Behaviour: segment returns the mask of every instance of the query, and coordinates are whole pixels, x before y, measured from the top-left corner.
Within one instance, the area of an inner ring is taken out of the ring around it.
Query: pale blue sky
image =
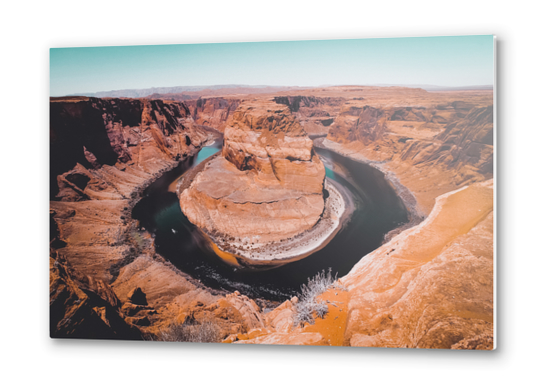
[[[493,85],[493,35],[477,36],[363,39],[246,43],[195,44],[142,46],[70,48],[54,48],[50,50],[50,92],[52,96],[124,89],[138,89],[156,87],[234,84],[302,86],[335,85],[404,84],[423,84],[447,86]]]

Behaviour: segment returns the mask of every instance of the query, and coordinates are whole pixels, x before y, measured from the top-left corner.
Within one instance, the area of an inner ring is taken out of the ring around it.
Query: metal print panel
[[[494,324],[494,36],[437,37],[116,47],[51,48],[50,149],[50,335],[54,338],[130,339],[146,341],[454,349],[495,349]]]

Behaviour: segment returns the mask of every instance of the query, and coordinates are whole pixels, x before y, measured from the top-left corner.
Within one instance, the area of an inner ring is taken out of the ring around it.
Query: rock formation
[[[142,339],[142,333],[137,327],[131,325],[132,318],[125,315],[120,308],[120,302],[109,285],[100,280],[95,280],[90,277],[79,274],[65,263],[50,257],[50,336],[57,338],[88,338],[111,339]]]
[[[291,320],[295,312],[289,300],[263,317],[265,328],[245,335],[235,335],[233,342],[247,344],[294,344],[408,348],[489,349],[494,348],[493,255],[493,179],[440,196],[430,216],[422,223],[407,230],[365,257],[344,277],[340,279],[347,292],[330,289],[322,295],[322,300],[327,300],[330,312],[322,319],[317,319],[314,325],[294,328]]]
[[[308,135],[313,136],[325,136],[338,113],[345,99],[341,97],[292,96],[277,96],[273,98],[276,103],[286,105]],[[190,113],[196,124],[208,126],[218,130],[224,132],[230,118],[233,114],[243,99],[251,100],[250,95],[224,96],[222,97],[201,97],[196,100],[186,100],[182,99],[189,109]],[[160,95],[165,99],[170,98],[166,95]],[[188,96],[183,94],[184,98]]]
[[[80,97],[51,99],[50,127],[51,165],[51,197],[54,199],[58,192],[62,192],[58,199],[65,201],[94,198],[113,199],[125,198],[128,190],[115,189],[112,185],[117,178],[124,179],[134,186],[147,179],[149,174],[157,173],[195,148],[200,146],[206,135],[205,131],[200,131],[193,127],[187,107],[183,103],[165,102],[160,100],[102,99]]]
[[[471,103],[456,101],[427,106],[378,108],[367,105],[365,100],[360,101],[354,100],[344,104],[323,145],[329,148],[362,161],[373,162],[384,171],[397,178],[416,196],[422,212],[426,215],[430,212],[436,197],[459,187],[491,178],[493,174],[493,105],[478,105]]]
[[[264,317],[266,327],[259,331],[237,336],[233,342],[241,343],[335,345],[420,348],[494,349],[493,234],[493,110],[490,97],[462,95],[463,100],[452,100],[457,94],[428,96],[422,92],[406,94],[400,106],[394,105],[392,97],[383,103],[375,90],[371,90],[376,97],[346,101],[323,143],[326,147],[358,160],[368,162],[384,171],[395,186],[406,186],[427,217],[423,222],[397,235],[393,239],[362,259],[341,281],[348,290],[346,297],[328,304],[328,308],[341,307],[348,315],[343,324],[339,315],[334,317],[333,329],[343,329],[342,337],[334,338],[325,334],[328,317],[317,319],[315,325],[302,328],[283,321],[287,328],[273,326],[273,319],[292,318],[294,309],[287,302]],[[408,106],[409,97],[417,101]]]
[[[209,305],[220,298],[208,293],[155,254],[151,235],[137,228],[137,223],[131,219],[131,210],[144,188],[165,171],[175,166],[179,160],[195,153],[202,143],[214,137],[207,132],[193,127],[187,107],[183,104],[151,100],[78,98],[51,99],[51,199],[50,207],[51,227],[51,336],[59,337],[141,338],[166,326],[195,298]],[[142,302],[143,293],[147,303]]]
[[[431,215],[420,225],[404,232],[376,251],[361,260],[342,281],[349,289],[349,317],[346,330],[346,337],[352,346],[382,346],[432,348],[451,348],[462,341],[483,335],[493,336],[493,249],[492,245],[493,225],[493,184],[491,180],[440,196]]]
[[[299,96],[278,96],[273,99],[277,103],[287,105],[290,109],[305,131],[311,136],[319,136],[327,134],[330,126],[334,121],[340,110],[341,105],[346,101],[341,97],[329,97],[303,96]]]
[[[240,241],[246,239],[247,247],[270,242],[278,242],[295,236],[313,227],[319,220],[324,208],[323,190],[325,173],[324,166],[313,150],[312,142],[287,107],[268,101],[244,102],[238,107],[225,131],[222,155],[210,161],[202,172],[197,175],[189,188],[182,192],[180,200],[183,211],[190,221],[209,234]]]
[[[208,126],[223,132],[226,127],[228,120],[237,108],[241,102],[241,100],[234,98],[207,97],[194,100],[186,101],[185,103],[190,110],[191,115],[196,124]]]

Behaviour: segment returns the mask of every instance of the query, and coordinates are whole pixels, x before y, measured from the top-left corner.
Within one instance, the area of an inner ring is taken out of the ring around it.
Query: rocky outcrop
[[[80,98],[53,98],[50,103],[51,197],[64,201],[82,200],[101,197],[105,199],[125,198],[127,191],[115,189],[114,185],[118,179],[133,185],[141,184],[142,180],[148,179],[148,175],[159,171],[200,145],[206,134],[192,127],[188,108],[182,103],[147,100]]]
[[[341,97],[327,97],[305,96],[278,96],[274,98],[275,103],[287,105],[305,131],[311,136],[319,136],[326,135],[331,125],[338,114],[342,105],[346,100]]]
[[[431,214],[423,223],[400,234],[391,241],[362,259],[342,281],[349,290],[348,320],[345,335],[346,342],[352,346],[398,347],[419,348],[493,348],[493,213],[493,184],[491,180],[440,196]],[[482,336],[483,343],[475,342]]]
[[[95,280],[90,277],[79,274],[60,259],[51,257],[50,262],[50,336],[54,338],[87,338],[110,339],[142,339],[142,334],[138,328],[131,325],[131,319],[124,315],[120,307],[120,303],[110,286],[101,280]]]
[[[323,192],[325,172],[324,166],[313,150],[312,142],[287,107],[268,101],[246,102],[239,106],[225,131],[222,155],[210,161],[202,172],[197,175],[189,188],[185,189],[180,196],[181,207],[189,220],[210,235],[229,239],[231,244],[240,242],[239,248],[253,248],[265,243],[276,242],[294,237],[313,227],[319,220],[324,208]]]
[[[493,174],[493,106],[481,106],[461,101],[452,101],[445,104],[411,107],[377,108],[365,105],[365,101],[348,101],[343,107],[336,121],[332,126],[323,145],[338,152],[362,161],[371,162],[389,175],[391,179],[398,179],[417,199],[423,214],[428,214],[431,210],[436,197],[459,187],[491,178]]]
[[[324,171],[323,164],[313,150],[312,142],[296,119],[290,114],[286,108],[271,102],[244,103],[234,114],[232,121],[226,129],[224,136],[223,158],[233,164],[240,171],[255,171],[255,177],[262,186],[277,187],[284,190],[305,192],[307,194],[322,194]]]
[[[437,136],[437,139],[442,141],[442,145],[440,149],[446,151],[445,157],[439,156],[448,167],[453,167],[456,169],[460,169],[464,167],[470,167],[477,172],[490,177],[493,173],[493,107],[489,106],[484,108],[474,108],[463,118],[453,123],[447,125],[444,132]]]
[[[219,299],[212,304],[206,305],[202,302],[196,300],[191,303],[186,310],[179,315],[176,320],[178,324],[188,324],[210,322],[216,325],[220,330],[221,340],[232,334],[243,334],[255,329],[261,328],[264,324],[262,319],[261,310],[255,302],[247,297],[235,292]]]
[[[208,304],[219,299],[192,283],[177,270],[154,253],[153,240],[149,234],[137,228],[137,223],[131,219],[131,210],[144,188],[165,171],[175,166],[179,160],[194,154],[204,141],[212,138],[209,133],[192,126],[187,107],[180,103],[170,103],[157,100],[96,99],[92,98],[63,98],[51,100],[51,162],[52,196],[55,200],[50,202],[51,230],[51,254],[55,259],[51,273],[51,336],[56,337],[76,337],[139,338],[168,324],[171,314],[178,312],[196,298]],[[109,292],[107,303],[96,298],[103,292]],[[93,288],[96,281],[99,287],[107,287],[98,291]]]
[[[241,100],[234,98],[208,97],[195,100],[186,101],[185,103],[190,110],[191,115],[196,124],[208,126],[223,132],[227,125],[227,121],[237,108],[241,102]]]
[[[362,107],[358,105],[349,103],[346,107],[342,109],[340,114],[332,128],[329,130],[328,138],[333,141],[350,143],[356,141],[368,145],[382,138],[387,129],[387,123],[388,117],[385,111],[366,105]]]
[[[232,335],[225,341],[243,344],[277,344],[322,345],[399,348],[480,349],[494,349],[493,234],[493,180],[487,180],[440,196],[430,216],[422,223],[403,232],[392,240],[361,259],[351,271],[338,281],[344,289],[330,288],[319,297],[328,307],[328,313],[322,318],[317,318],[314,325],[294,326],[296,297],[263,316],[264,328],[241,335]]]

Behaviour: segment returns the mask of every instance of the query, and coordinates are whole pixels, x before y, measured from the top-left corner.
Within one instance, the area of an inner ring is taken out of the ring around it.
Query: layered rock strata
[[[196,124],[208,126],[223,132],[226,128],[228,119],[231,117],[241,102],[241,100],[234,98],[212,97],[206,97],[195,100],[186,101],[185,103],[190,110],[191,115]]]
[[[331,125],[340,111],[341,106],[347,100],[341,97],[321,97],[300,95],[298,96],[278,96],[274,98],[274,101],[288,106],[305,131],[312,137],[317,136],[325,136],[328,132]]]
[[[422,223],[405,231],[365,257],[344,277],[339,280],[345,290],[330,289],[319,297],[328,304],[329,313],[322,319],[316,319],[315,324],[303,327],[294,327],[296,297],[263,316],[265,327],[245,334],[233,335],[228,341],[246,344],[278,344],[323,345],[400,348],[477,349],[489,350],[494,348],[493,233],[493,179],[441,195],[428,218]]]
[[[294,327],[290,320],[295,316],[295,304],[287,302],[264,317],[266,328],[243,335],[236,335],[232,342],[258,344],[295,344],[417,348],[490,349],[494,348],[493,187],[493,112],[491,93],[469,94],[429,94],[423,91],[405,92],[402,99],[393,94],[393,88],[385,91],[395,98],[380,97],[376,88],[362,100],[349,99],[344,105],[322,145],[357,160],[369,163],[385,172],[398,191],[413,198],[413,208],[419,208],[428,217],[422,222],[398,234],[385,244],[365,257],[340,281],[349,292],[340,299],[333,299],[333,290],[328,290],[321,298],[329,300],[328,309],[339,308],[339,312],[348,314],[343,323],[339,315],[335,315],[332,328],[341,330],[339,339],[326,335],[328,316],[307,327]],[[275,326],[273,319],[281,319],[281,325]]]
[[[322,218],[325,204],[323,195],[325,172],[324,165],[313,150],[312,142],[287,107],[268,101],[244,102],[238,107],[225,131],[222,155],[210,161],[202,172],[197,175],[189,188],[181,192],[180,200],[182,209],[189,220],[223,245],[223,250],[254,259],[291,258],[294,254],[286,249],[265,253],[263,247],[291,239],[313,228]],[[344,207],[339,206],[329,209],[328,215],[340,216]],[[334,198],[329,200],[329,204],[340,199],[340,194],[330,185]]]
[[[350,101],[345,104],[323,143],[323,146],[358,160],[371,163],[385,172],[413,193],[423,215],[429,214],[437,196],[462,186],[492,178],[493,172],[493,105],[479,105],[457,101],[431,106],[380,108],[369,106],[363,101]]]
[[[51,193],[50,214],[51,220],[50,321],[52,337],[114,338],[131,339],[154,338],[171,325],[181,322],[190,314],[198,312],[191,307],[213,307],[218,316],[223,316],[226,311],[231,314],[230,328],[224,327],[223,337],[232,332],[247,332],[255,325],[253,320],[259,310],[254,302],[245,297],[230,298],[207,289],[177,269],[155,252],[152,235],[139,228],[131,216],[131,210],[147,186],[165,171],[171,169],[181,160],[195,154],[204,143],[215,138],[214,134],[194,127],[187,107],[181,103],[154,100],[79,98],[51,99]]]

